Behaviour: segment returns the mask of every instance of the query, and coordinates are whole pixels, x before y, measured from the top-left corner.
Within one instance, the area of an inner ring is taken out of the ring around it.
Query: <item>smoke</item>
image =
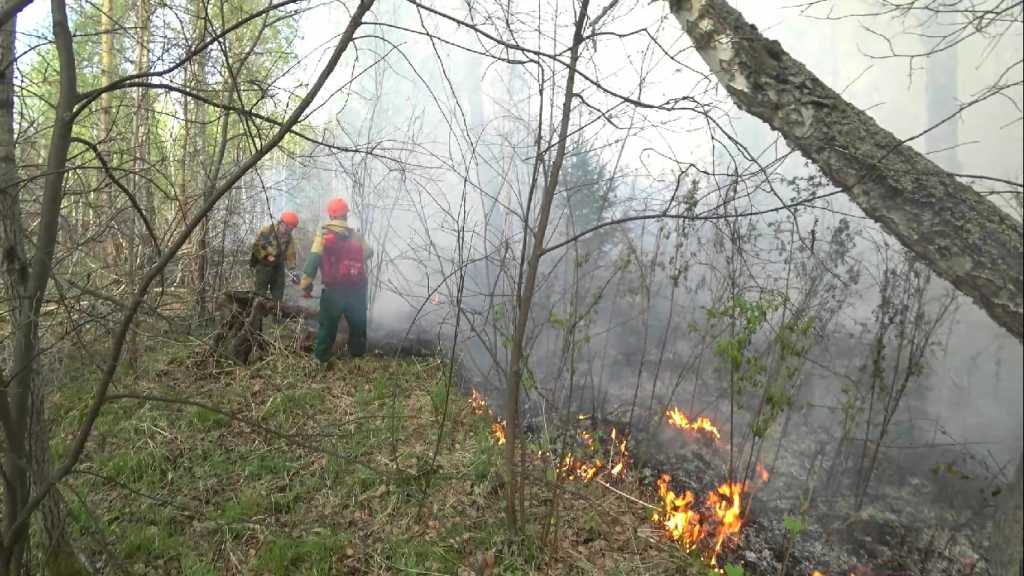
[[[592,410],[620,419],[635,395],[642,412],[669,402],[681,403],[690,413],[727,414],[729,373],[717,347],[729,326],[713,313],[739,293],[762,307],[801,301],[815,320],[806,365],[791,386],[797,416],[834,435],[852,382],[863,387],[882,275],[884,235],[841,195],[817,203],[818,209],[729,219],[730,215],[761,211],[832,189],[762,124],[731,110],[713,80],[700,73],[699,57],[684,49],[681,33],[660,4],[634,3],[607,16],[610,31],[645,29],[651,34],[613,34],[593,41],[573,121],[569,164],[559,191],[548,246],[573,237],[596,222],[670,209],[703,216],[700,220],[642,221],[608,227],[545,256],[530,332],[528,412]],[[282,165],[282,190],[274,196],[274,207],[296,209],[312,231],[329,196],[346,195],[353,208],[353,220],[376,249],[371,332],[428,335],[439,343],[451,342],[458,323],[458,350],[474,380],[489,388],[492,404],[500,397],[518,287],[517,262],[524,239],[523,215],[536,208],[537,176],[533,171],[538,117],[543,117],[542,135],[549,146],[562,67],[543,59],[540,65],[483,57],[496,46],[466,28],[388,1],[376,8],[377,19],[437,36],[433,38],[384,27],[362,45],[369,55],[336,83],[352,82],[347,97],[333,99],[313,118],[330,147],[307,149]],[[1022,100],[1019,82],[1001,98],[983,98],[937,130],[927,130],[979,97],[1005,69],[1009,86],[1020,77],[1020,47],[990,51],[984,37],[969,38],[937,58],[890,58],[876,33],[890,36],[901,54],[923,41],[909,31],[922,23],[891,18],[815,19],[775,2],[735,1],[744,14],[833,87],[892,131],[954,171],[1020,180],[1023,134],[1013,102]],[[1021,453],[1021,346],[964,298],[941,328],[899,415],[896,444],[959,447],[1001,464]],[[571,15],[551,12],[511,25],[504,36],[546,52],[565,45]],[[771,336],[787,317],[775,307],[748,349],[771,367]],[[499,22],[484,6],[444,6],[474,22]],[[326,26],[312,26],[301,47],[314,53]],[[936,278],[929,292],[935,302],[949,287]],[[620,95],[665,106],[625,106]],[[552,32],[537,39],[537,21]]]

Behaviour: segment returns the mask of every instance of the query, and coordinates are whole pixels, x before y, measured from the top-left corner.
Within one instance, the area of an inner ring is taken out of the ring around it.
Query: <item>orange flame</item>
[[[578,459],[571,454],[566,454],[558,470],[570,479],[574,478],[582,481],[585,483],[593,480],[604,467],[604,463],[600,459],[589,462]]]
[[[613,427],[611,431],[611,438],[614,445],[614,450],[617,451],[617,455],[613,454],[612,456],[613,462],[617,457],[617,463],[612,467],[611,472],[612,476],[619,476],[625,467],[629,454],[627,448],[627,438],[623,437],[620,441],[618,437],[617,429]]]
[[[714,566],[718,555],[724,542],[729,536],[738,534],[742,526],[741,503],[744,490],[743,484],[736,482],[725,482],[709,495],[708,500],[716,518],[719,522],[712,554],[709,562]]]
[[[768,482],[770,476],[768,472],[762,464],[758,463],[756,467],[757,472],[762,482]]]
[[[686,552],[696,547],[701,539],[703,532],[700,515],[693,509],[694,497],[693,492],[687,491],[680,497],[668,488],[672,477],[667,474],[662,474],[657,483],[659,494],[663,501],[662,517],[655,513],[654,522],[660,522],[670,536],[682,546]]]
[[[506,441],[506,426],[504,420],[500,420],[493,423],[491,427],[491,435],[499,446],[504,445]]]
[[[608,474],[614,477],[621,477],[628,465],[629,459],[629,453],[627,447],[627,438],[621,437],[616,429],[612,427],[611,434],[612,444],[606,448],[591,432],[581,430],[577,432],[577,437],[583,441],[582,456],[575,453],[566,453],[556,465],[556,470],[563,478],[579,480],[583,482],[589,482],[603,474]],[[538,452],[538,457],[551,456],[545,452]],[[606,459],[601,458],[601,454],[606,454]]]
[[[584,482],[588,482],[594,478],[603,465],[598,461],[592,464],[584,462],[580,464],[576,472],[578,478]]]
[[[657,483],[659,496],[662,500],[661,509],[653,515],[652,520],[663,528],[669,537],[678,542],[683,549],[688,552],[700,546],[704,551],[704,557],[710,566],[717,567],[717,558],[727,540],[739,533],[742,527],[742,496],[745,490],[744,484],[737,482],[728,482],[721,485],[709,494],[705,506],[699,509],[695,504],[695,498],[692,492],[687,491],[681,496],[674,493],[669,487],[671,476],[663,473]],[[702,509],[708,512],[702,517]]]
[[[810,576],[825,576],[823,573],[817,570],[814,570],[811,574]]]
[[[486,402],[476,389],[472,389],[468,402],[473,412],[478,416],[487,415],[494,419],[494,414],[487,405]],[[496,420],[491,424],[490,433],[496,443],[500,446],[505,444],[507,434],[505,420]]]
[[[696,432],[703,432],[713,436],[716,440],[720,438],[720,434],[716,426],[705,415],[691,421],[679,408],[674,408],[666,412],[669,424],[682,430],[688,430]]]
[[[468,401],[473,412],[477,415],[482,415],[490,411],[486,404],[486,402],[476,389],[472,389],[470,398]]]

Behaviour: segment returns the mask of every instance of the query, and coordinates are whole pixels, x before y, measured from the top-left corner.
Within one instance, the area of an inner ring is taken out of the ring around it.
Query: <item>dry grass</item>
[[[528,467],[527,528],[516,540],[505,529],[499,450],[490,438],[488,417],[474,415],[457,389],[449,399],[447,421],[436,460],[433,455],[445,406],[446,368],[440,360],[372,357],[342,361],[333,372],[319,373],[311,361],[282,348],[257,365],[198,372],[187,367],[191,346],[169,346],[149,359],[140,377],[119,381],[117,392],[157,396],[173,401],[125,399],[110,403],[102,416],[84,463],[64,488],[80,544],[112,574],[457,574],[689,574],[689,562],[650,529],[645,508],[599,484],[566,483],[561,492],[556,536],[539,543],[552,498],[551,472],[537,460]],[[57,432],[65,440],[74,430],[89,392],[84,382],[60,390],[52,414],[65,414]],[[641,493],[626,480],[623,492]]]

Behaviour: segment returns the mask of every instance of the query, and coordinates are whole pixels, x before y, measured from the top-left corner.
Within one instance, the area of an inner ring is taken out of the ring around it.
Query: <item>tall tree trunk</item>
[[[100,32],[101,36],[100,53],[100,68],[102,85],[109,85],[114,79],[114,52],[113,13],[113,0],[102,0],[100,8]],[[112,92],[105,92],[100,98],[99,121],[100,125],[99,140],[102,144],[100,149],[109,149],[109,143],[112,114]]]
[[[193,193],[202,191],[201,203],[208,201],[207,194],[207,173],[211,168],[210,164],[204,161],[208,154],[207,147],[207,107],[205,103],[197,100],[193,104],[195,125],[192,132],[193,158],[192,174],[185,174],[185,179]],[[201,224],[194,243],[195,255],[195,274],[194,281],[196,308],[195,312],[197,321],[205,321],[207,314],[207,293],[206,280],[208,273],[208,255],[209,215]],[[206,0],[195,0],[193,6],[193,32],[195,42],[200,43],[206,39],[208,15]],[[193,67],[192,88],[198,93],[205,94],[206,82],[206,67],[207,57],[205,52],[196,56]]]
[[[4,188],[4,203],[12,202],[10,211],[4,209],[4,263],[16,295],[12,317],[13,341],[12,366],[4,394],[0,396],[0,421],[3,425],[7,450],[4,466],[9,478],[5,498],[3,541],[0,547],[0,571],[11,575],[19,570],[29,526],[22,518],[30,506],[30,445],[49,445],[46,436],[30,439],[30,432],[46,432],[30,425],[31,397],[42,392],[33,391],[39,347],[40,311],[49,281],[58,232],[64,180],[73,123],[72,111],[77,97],[77,78],[74,51],[64,0],[51,0],[53,32],[58,56],[60,85],[43,186],[34,252],[30,262],[26,261],[17,208],[17,192],[9,185]],[[0,90],[3,117],[0,121],[0,161],[5,179],[17,171],[14,167],[13,118],[12,70],[7,68]],[[9,34],[5,33],[0,56],[13,54],[13,22]],[[51,502],[42,502],[44,514],[61,513],[60,507],[54,508]],[[35,482],[46,482],[49,478],[37,478]]]
[[[531,240],[532,246],[526,266],[526,276],[518,293],[517,313],[510,353],[510,362],[506,385],[507,401],[507,437],[505,445],[505,454],[508,485],[507,490],[506,514],[511,528],[518,531],[516,501],[522,490],[518,469],[517,448],[520,441],[520,406],[521,385],[524,373],[524,360],[525,342],[530,310],[535,292],[541,256],[544,252],[544,243],[552,205],[565,153],[570,117],[574,83],[582,38],[582,29],[587,16],[588,0],[582,0],[578,14],[570,57],[555,155],[553,159],[549,178],[544,189],[538,214],[538,221]]]
[[[223,82],[222,91],[222,105],[224,109],[218,127],[218,137],[213,160],[207,171],[203,171],[207,176],[203,184],[203,202],[207,203],[215,192],[228,144],[229,127],[231,115],[226,109],[232,105],[235,88],[228,75]],[[199,319],[204,320],[207,316],[207,287],[210,245],[209,240],[209,228],[210,216],[206,217],[200,226],[198,243],[197,278],[197,295]],[[227,226],[226,220],[223,225]]]
[[[25,255],[19,196],[14,127],[14,75],[16,15],[0,29],[0,262],[3,266],[5,294],[12,331],[18,332],[27,321],[24,314],[31,308],[27,293],[29,273],[29,264]],[[29,493],[29,474],[27,463],[26,429],[21,418],[24,396],[13,382],[17,376],[17,368],[7,371],[0,367],[0,384],[5,385],[0,398],[0,422],[3,428],[5,450],[3,463],[5,475],[2,544],[0,548],[0,574],[5,575],[19,573],[23,562],[27,539],[27,531],[17,529],[14,524],[16,517],[27,501]]]
[[[60,491],[53,489],[48,492],[40,506],[46,543],[45,556],[45,573],[51,576],[84,576],[90,574],[85,565],[76,552],[67,536],[67,522],[66,505]],[[38,378],[32,384],[31,401],[32,412],[30,418],[31,465],[33,486],[40,490],[50,477],[50,453],[49,441],[50,437],[45,408],[46,388],[42,379]]]
[[[185,224],[190,218],[189,180],[188,175],[191,171],[192,164],[191,153],[191,141],[194,129],[191,120],[191,99],[183,95],[182,102],[181,116],[184,120],[179,133],[180,137],[175,140],[180,143],[180,157],[174,179],[175,196],[174,201],[176,211],[168,227],[172,229],[180,222]],[[183,257],[178,263],[178,268],[183,269],[187,265]],[[175,286],[177,287],[181,277],[180,271],[175,277]],[[192,76],[186,75],[187,79]]]
[[[109,85],[114,79],[114,45],[113,0],[102,0],[100,7],[100,72],[102,85]],[[113,92],[107,92],[100,96],[99,121],[97,140],[99,152],[113,165],[112,151],[113,133]],[[107,175],[101,171],[96,171],[98,182],[92,204],[95,217],[93,224],[104,223],[109,216],[117,213],[117,198],[114,186],[107,179]],[[110,266],[123,264],[119,255],[124,253],[118,248],[118,235],[121,230],[111,230],[105,234],[105,261]]]
[[[151,129],[150,122],[150,106],[149,91],[141,87],[136,90],[133,132],[133,147],[135,151],[133,166],[133,184],[132,189],[136,195],[142,197],[142,205],[147,218],[154,224],[156,219],[155,200],[147,179],[142,177],[142,171],[148,166]],[[136,12],[138,35],[134,70],[136,74],[146,73],[150,64],[150,41],[151,7],[150,0],[138,0]]]
[[[149,222],[155,224],[155,204],[152,188],[142,174],[148,164],[150,141],[149,101],[147,89],[141,87],[136,89],[132,136],[133,151],[132,192],[137,198],[141,198],[141,205],[144,213]],[[144,74],[149,68],[150,4],[149,0],[139,0],[136,9],[136,25],[138,37],[134,69],[135,74]],[[142,247],[147,243],[135,218],[131,218],[132,241],[128,250],[128,286],[135,286],[139,269],[145,269],[150,262],[150,258],[143,258]],[[130,366],[138,366],[139,349],[137,331],[132,331],[128,344],[127,356]]]
[[[846,101],[792,57],[776,42],[765,38],[724,0],[670,0],[670,7],[699,52],[739,108],[761,119],[784,136],[789,145],[811,160],[870,217],[933,270],[984,309],[992,319],[1020,340],[1024,337],[1024,253],[1019,222],[877,124],[869,115]]]

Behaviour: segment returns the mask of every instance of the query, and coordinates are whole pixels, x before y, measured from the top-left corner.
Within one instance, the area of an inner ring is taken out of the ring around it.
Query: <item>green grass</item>
[[[332,567],[335,555],[340,547],[343,551],[347,543],[345,538],[321,536],[314,535],[307,538],[286,537],[273,540],[263,546],[253,564],[254,571],[276,574],[294,574],[325,575],[334,573]]]
[[[491,441],[488,418],[474,415],[457,389],[452,389],[437,462],[432,461],[447,394],[444,364],[434,359],[367,358],[341,361],[335,370],[321,374],[309,359],[283,350],[251,367],[229,367],[210,372],[188,367],[193,345],[165,345],[160,354],[147,357],[139,375],[116,383],[119,390],[209,404],[217,410],[166,402],[117,401],[104,409],[79,470],[66,484],[74,539],[89,557],[101,558],[114,574],[295,575],[423,573],[463,575],[493,564],[493,574],[592,574],[679,573],[679,554],[650,534],[644,510],[593,485],[568,487],[562,503],[558,552],[538,543],[550,496],[542,470],[534,470],[527,499],[527,528],[520,537],[510,538],[503,513],[500,449]],[[54,441],[55,453],[73,436],[92,391],[87,379],[58,390],[50,414],[62,414]]]

